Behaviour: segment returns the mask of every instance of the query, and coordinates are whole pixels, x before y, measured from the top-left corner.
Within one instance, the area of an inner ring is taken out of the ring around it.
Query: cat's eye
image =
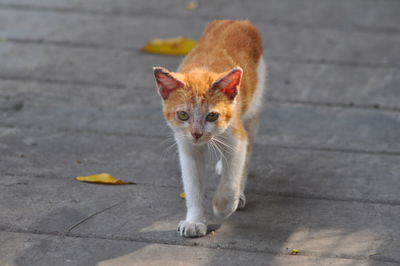
[[[206,117],[206,121],[210,122],[214,122],[215,121],[219,118],[219,114],[215,112],[210,112]]]
[[[183,111],[179,111],[178,110],[177,115],[179,119],[179,120],[183,121],[187,121],[189,118],[189,114],[187,112]]]

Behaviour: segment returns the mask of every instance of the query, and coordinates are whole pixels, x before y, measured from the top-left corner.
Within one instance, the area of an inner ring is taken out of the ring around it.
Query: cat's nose
[[[203,134],[201,133],[196,132],[192,132],[192,136],[197,140],[202,137]]]

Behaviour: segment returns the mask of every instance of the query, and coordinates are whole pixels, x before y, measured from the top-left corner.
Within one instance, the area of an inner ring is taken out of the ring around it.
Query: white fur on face
[[[216,121],[212,122],[206,121],[206,116],[211,112],[213,112],[211,106],[207,106],[207,108],[203,108],[199,101],[194,108],[187,105],[181,105],[176,107],[175,113],[179,111],[184,111],[189,114],[190,118],[186,121],[181,121],[176,114],[175,115],[175,119],[181,122],[179,126],[173,125],[175,124],[168,123],[172,130],[180,135],[184,135],[188,140],[192,141],[196,144],[204,144],[208,142],[212,137],[217,136],[225,132],[225,130],[229,127],[229,123],[223,128],[218,128],[216,125]],[[202,133],[204,135],[198,140],[200,141],[195,141],[194,137],[190,133],[191,131],[196,132]]]

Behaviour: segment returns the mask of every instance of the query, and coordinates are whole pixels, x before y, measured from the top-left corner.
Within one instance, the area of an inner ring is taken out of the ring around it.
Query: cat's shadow
[[[221,228],[224,222],[226,222],[226,220],[224,219],[219,219],[213,216],[212,215],[212,219],[216,222],[207,225],[207,235],[213,232],[215,232]],[[256,208],[256,203],[252,201],[248,201],[247,203],[246,201],[246,205],[243,209],[239,209],[235,211],[237,212],[244,213],[250,212]]]
[[[208,224],[207,227],[207,235],[220,229],[221,228],[221,224]]]

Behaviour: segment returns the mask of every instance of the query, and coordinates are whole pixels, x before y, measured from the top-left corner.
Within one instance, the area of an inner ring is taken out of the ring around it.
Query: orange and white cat
[[[230,216],[237,208],[244,208],[246,199],[244,192],[252,150],[253,140],[256,134],[260,110],[262,104],[266,72],[266,68],[262,53],[262,44],[260,36],[257,30],[248,20],[217,20],[209,23],[197,45],[184,59],[177,72],[171,72],[162,67],[155,67],[154,71],[157,87],[163,103],[163,113],[168,124],[172,128],[177,143],[187,207],[186,219],[180,222],[178,226],[178,232],[185,237],[197,237],[205,235],[207,231],[204,203],[206,181],[205,170],[205,163],[209,148],[219,151],[219,161],[215,160],[217,172],[221,177],[213,199],[213,211],[216,216],[225,218]]]

